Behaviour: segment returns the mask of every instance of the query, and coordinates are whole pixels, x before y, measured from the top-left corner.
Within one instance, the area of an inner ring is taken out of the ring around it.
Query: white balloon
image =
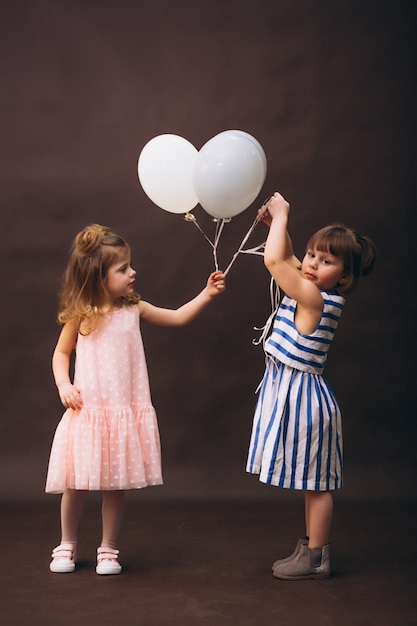
[[[187,213],[198,204],[198,198],[195,191],[193,181],[193,170],[198,151],[189,141],[175,134],[162,134],[151,139],[143,148],[138,158],[138,176],[143,189],[150,199],[159,207],[169,212],[176,213]]]
[[[265,180],[267,169],[267,162],[263,148],[255,138],[246,132],[238,130],[229,130],[220,133],[211,139],[201,148],[195,161],[193,177],[194,187],[199,201],[204,210],[215,218],[230,218],[244,211],[258,196]]]

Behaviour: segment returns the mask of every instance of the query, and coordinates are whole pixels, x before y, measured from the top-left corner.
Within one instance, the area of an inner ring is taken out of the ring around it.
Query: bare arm
[[[70,358],[76,344],[79,324],[78,320],[71,320],[63,326],[53,354],[52,361],[52,368],[55,381],[62,404],[67,408],[78,409],[82,408],[82,402],[79,390],[76,389],[71,382],[69,373],[70,367]]]
[[[286,261],[296,269],[300,269],[301,265],[301,261],[294,255],[293,246],[287,228],[285,231],[285,254],[284,254]],[[276,193],[268,201],[259,211],[260,216],[259,219],[264,222],[267,226],[271,227],[272,221],[272,217],[268,209],[270,202],[275,199],[279,196],[285,202],[289,209],[289,205],[280,194]],[[287,221],[288,219],[288,213],[287,215]]]
[[[265,247],[264,262],[272,276],[285,293],[296,300],[299,306],[317,314],[321,312],[323,305],[323,300],[319,290],[314,284],[304,278],[299,270],[301,263],[294,255],[292,245],[287,231],[290,206],[279,193],[275,193],[268,204],[268,213],[270,217],[270,230]]]
[[[157,325],[168,326],[183,326],[195,319],[214,298],[225,290],[225,283],[223,275],[219,270],[211,274],[204,289],[194,298],[177,309],[170,309],[158,307],[144,301],[139,302],[140,317],[144,320]]]

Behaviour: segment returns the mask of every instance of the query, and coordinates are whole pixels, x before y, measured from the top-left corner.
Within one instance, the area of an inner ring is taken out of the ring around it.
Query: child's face
[[[307,250],[302,262],[301,270],[303,278],[312,282],[320,289],[325,290],[331,290],[336,288],[343,281],[344,271],[344,262],[342,258],[333,255],[328,252],[322,251],[315,248]]]
[[[112,301],[115,302],[122,297],[133,293],[136,275],[136,271],[131,266],[130,252],[127,249],[125,253],[123,250],[117,261],[109,267],[105,280],[106,289]]]

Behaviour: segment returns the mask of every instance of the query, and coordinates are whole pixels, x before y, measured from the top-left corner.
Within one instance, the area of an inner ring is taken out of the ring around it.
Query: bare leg
[[[102,495],[102,522],[103,530],[101,547],[109,547],[115,549],[117,546],[119,533],[123,517],[124,509],[124,491],[104,491]]]
[[[306,530],[309,541],[308,545],[311,549],[316,548],[320,548],[329,543],[331,526],[333,515],[333,497],[331,492],[305,491],[305,498],[306,522]]]
[[[310,500],[307,496],[307,492],[305,492],[305,519],[306,537],[309,538],[310,528]]]
[[[301,543],[298,550],[293,557],[274,564],[273,571],[274,577],[286,580],[297,580],[329,578],[330,574],[329,541],[333,510],[333,497],[331,492],[305,491],[305,506],[306,532],[309,537],[308,545]]]
[[[61,533],[62,531],[61,543],[69,543],[75,545],[77,544],[78,528],[82,513],[87,493],[87,491],[82,491],[70,489],[66,489],[62,496],[61,503]]]

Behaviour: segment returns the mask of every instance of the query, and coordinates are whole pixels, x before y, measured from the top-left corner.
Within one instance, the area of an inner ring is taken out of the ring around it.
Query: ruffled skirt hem
[[[79,411],[68,409],[57,426],[51,449],[45,491],[49,493],[62,493],[67,489],[98,491],[138,489],[162,484],[160,439],[155,410],[152,405],[110,409],[84,408]]]

